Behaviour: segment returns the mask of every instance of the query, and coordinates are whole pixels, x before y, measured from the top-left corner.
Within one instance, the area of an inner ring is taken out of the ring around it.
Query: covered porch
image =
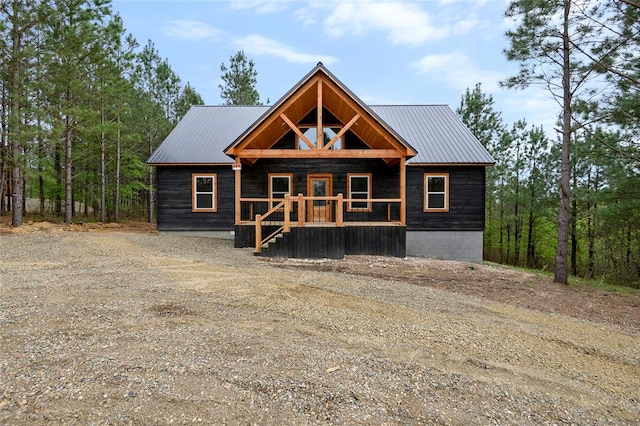
[[[253,247],[256,255],[277,257],[324,258],[341,258],[346,254],[374,254],[404,257],[406,238],[405,218],[402,199],[349,199],[340,194],[333,196],[307,196],[300,194],[293,197],[286,195],[281,199],[275,198],[240,198],[239,218],[235,227],[235,247]]]

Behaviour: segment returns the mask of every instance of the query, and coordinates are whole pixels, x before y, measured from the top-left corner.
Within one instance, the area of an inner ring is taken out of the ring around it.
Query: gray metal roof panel
[[[268,110],[268,106],[193,106],[150,157],[148,161],[149,164],[198,164],[221,163],[233,163],[232,159],[224,154],[224,148],[241,134]]]
[[[417,155],[409,160],[408,163],[431,164],[493,164],[495,161],[482,145],[461,120],[447,105],[393,105],[391,106],[371,106],[372,110],[376,112],[382,119],[418,151]]]
[[[390,106],[370,106],[371,110],[419,153],[408,161],[409,164],[493,164],[494,160],[479,142],[449,107],[445,105],[394,105]],[[190,110],[148,160],[148,164],[206,164],[233,163],[232,159],[224,154],[224,150],[268,111],[269,106],[194,106]]]

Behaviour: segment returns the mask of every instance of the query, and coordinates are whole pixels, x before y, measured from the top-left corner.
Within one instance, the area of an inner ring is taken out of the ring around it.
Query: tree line
[[[640,287],[640,71],[640,4],[632,0],[593,1],[589,0],[517,0],[508,5],[506,17],[514,20],[514,29],[507,32],[509,46],[505,51],[507,58],[519,64],[518,74],[500,83],[507,88],[543,87],[558,106],[558,126],[550,132],[523,119],[509,125],[504,123],[491,95],[483,92],[480,85],[467,89],[456,112],[496,159],[496,165],[487,170],[485,258],[496,262],[554,270],[556,282],[567,283],[567,274],[592,277],[629,286]],[[555,141],[549,133],[559,135]]]
[[[203,104],[201,97],[189,83],[183,84],[166,59],[162,58],[151,40],[142,46],[125,30],[121,17],[113,11],[108,0],[10,0],[0,2],[0,54],[2,58],[0,73],[0,117],[2,128],[0,136],[0,215],[12,211],[12,225],[22,225],[26,198],[38,199],[40,216],[61,216],[69,224],[74,216],[98,216],[102,222],[144,217],[150,221],[154,218],[154,175],[145,162],[149,155],[193,104]]]
[[[456,112],[495,158],[497,164],[487,170],[485,258],[496,262],[555,270],[555,282],[566,283],[568,274],[581,275],[640,287],[640,4],[635,0],[515,0],[508,5],[505,15],[514,25],[507,33],[508,45],[504,55],[520,67],[517,74],[500,83],[505,87],[518,89],[533,86],[543,87],[558,106],[558,121],[556,129],[544,129],[523,119],[507,125],[495,108],[492,96],[483,92],[480,85],[467,89]],[[22,225],[26,197],[38,199],[40,216],[55,215],[70,223],[74,216],[96,216],[103,222],[132,218],[154,220],[154,174],[144,162],[192,105],[204,103],[195,89],[181,80],[150,40],[142,47],[125,29],[121,17],[111,9],[110,0],[0,0],[0,128],[0,215],[12,211],[12,225]],[[239,51],[226,66],[222,64],[221,97],[229,104],[259,104],[254,63]]]

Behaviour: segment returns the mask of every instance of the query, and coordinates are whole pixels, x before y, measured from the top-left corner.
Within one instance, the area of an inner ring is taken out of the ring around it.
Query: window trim
[[[424,177],[423,206],[424,212],[449,212],[449,173],[424,173]],[[444,192],[429,192],[428,183],[429,178],[433,177],[443,177],[445,180],[445,185]],[[444,208],[432,208],[428,207],[428,198],[429,194],[444,194]]]
[[[217,190],[217,184],[218,182],[216,173],[192,173],[192,212],[217,212],[218,203],[217,198],[218,191]],[[197,178],[213,178],[213,185],[212,192],[197,192]],[[197,194],[212,194],[212,208],[197,208]]]
[[[348,199],[352,200],[351,181],[351,177],[366,177],[368,184],[367,197],[366,199],[367,207],[364,208],[360,207],[353,207],[353,201],[349,201],[347,205],[347,212],[371,212],[372,210],[371,196],[372,196],[372,173],[347,173],[347,195]],[[364,200],[362,201],[355,201],[355,203],[361,203],[365,202]]]
[[[289,180],[289,189],[288,193],[291,198],[293,191],[293,173],[268,173],[268,196],[270,200],[273,199],[272,189],[272,177],[287,177]],[[269,202],[269,208],[273,208],[275,204],[274,200]]]

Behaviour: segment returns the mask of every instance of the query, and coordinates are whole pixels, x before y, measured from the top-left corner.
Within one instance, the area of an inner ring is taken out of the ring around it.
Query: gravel
[[[140,232],[78,232],[54,228],[36,232],[0,234],[0,423],[5,424],[397,424],[636,424],[640,422],[640,335],[636,328],[547,313],[402,281],[302,268],[288,269],[255,257],[249,249],[233,249],[231,241]]]

